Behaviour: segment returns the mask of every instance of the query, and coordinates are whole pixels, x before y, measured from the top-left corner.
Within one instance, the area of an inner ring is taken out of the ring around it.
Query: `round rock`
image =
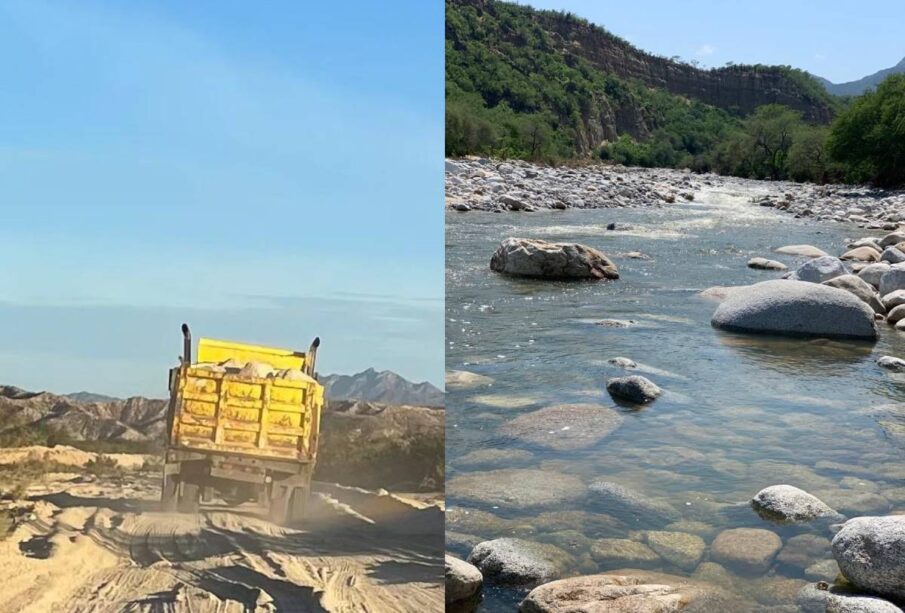
[[[655,384],[643,376],[633,375],[632,376],[620,377],[609,379],[606,386],[607,390],[612,397],[638,404],[645,404],[653,401],[662,394],[662,390]]]
[[[536,445],[559,451],[588,448],[596,444],[618,428],[623,422],[622,414],[608,407],[590,404],[573,404],[548,407],[521,415],[503,425],[499,431],[503,434]]]
[[[755,495],[751,501],[752,506],[761,517],[772,521],[793,523],[806,522],[822,517],[839,518],[839,514],[818,498],[796,487],[784,484],[771,486],[763,489]]]
[[[863,302],[847,291],[822,285],[789,280],[771,280],[752,285],[733,293],[717,307],[711,321],[714,327],[732,331],[799,336],[810,336],[875,339],[877,334],[873,311]]]
[[[575,577],[559,580],[539,586],[530,592],[519,608],[520,613],[605,613],[665,613],[679,611],[738,611],[747,610],[744,603],[736,596],[714,585],[684,577],[654,572],[634,570],[622,570],[611,573]]]
[[[873,286],[856,275],[847,274],[825,281],[823,284],[827,286],[845,290],[853,294],[869,306],[876,313],[886,313],[886,308],[880,300],[876,290]]]
[[[470,599],[475,596],[480,589],[483,581],[483,577],[480,571],[473,565],[447,554],[445,558],[445,603],[452,603]]]
[[[587,246],[575,243],[553,243],[541,240],[509,237],[503,241],[491,258],[490,267],[492,271],[518,276],[547,279],[571,280],[576,279],[619,279],[617,266],[598,250]]]
[[[553,545],[514,538],[500,538],[477,544],[468,557],[467,561],[478,569],[486,580],[491,582],[510,585],[535,585],[548,582],[561,577],[574,563],[572,557],[565,551]]]
[[[830,256],[823,256],[811,260],[803,264],[795,271],[791,274],[790,278],[796,280],[814,283],[822,283],[827,280],[849,273],[840,259]]]
[[[782,547],[782,541],[777,534],[768,530],[749,528],[738,528],[723,531],[716,537],[711,545],[711,559],[742,574],[757,575],[765,573],[770,567],[776,555]]]
[[[689,571],[694,569],[699,563],[703,557],[706,545],[702,538],[696,535],[682,532],[662,531],[650,531],[645,533],[645,540],[652,550],[665,560],[675,566]]]
[[[905,600],[905,515],[871,517],[870,516],[854,518],[846,522],[833,539],[832,544],[833,555],[843,575],[854,585],[860,589],[899,600]]]

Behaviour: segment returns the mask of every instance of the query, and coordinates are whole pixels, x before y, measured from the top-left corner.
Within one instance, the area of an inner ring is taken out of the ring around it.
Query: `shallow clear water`
[[[787,482],[819,496],[848,516],[883,513],[905,508],[905,378],[885,372],[874,363],[879,354],[905,355],[905,336],[881,323],[881,339],[875,344],[750,336],[718,332],[708,323],[717,304],[696,295],[709,286],[746,284],[782,275],[746,268],[747,259],[756,255],[777,259],[792,267],[804,259],[771,253],[777,246],[806,243],[840,254],[847,239],[870,234],[851,225],[818,225],[746,203],[753,193],[699,192],[695,202],[668,207],[510,214],[472,213],[447,215],[447,367],[493,377],[492,385],[447,391],[448,507],[487,510],[505,521],[469,530],[478,540],[513,535],[556,544],[575,556],[577,572],[584,574],[615,569],[589,555],[589,548],[598,538],[639,538],[632,530],[665,528],[627,520],[610,529],[578,527],[578,535],[538,519],[538,510],[484,506],[457,497],[455,477],[468,472],[509,467],[536,468],[577,475],[586,483],[602,478],[674,505],[688,524],[675,524],[664,529],[696,531],[709,546],[718,531],[733,527],[764,527],[787,539],[803,533],[833,538],[828,525],[778,526],[760,519],[746,503],[762,487]],[[518,415],[551,405],[581,402],[616,407],[604,389],[607,377],[642,373],[660,386],[665,395],[643,408],[620,406],[623,425],[596,445],[581,450],[553,451],[501,435],[500,426]],[[566,283],[513,279],[489,272],[489,258],[501,239],[510,236],[581,242],[601,249],[617,262],[622,277],[616,282]],[[796,584],[778,579],[805,579],[805,566],[832,556],[818,551],[799,564],[774,563],[766,575],[737,581],[729,586],[764,604],[789,603]],[[482,610],[512,610],[527,590],[486,586]],[[478,468],[459,462],[467,453],[489,448],[526,451]],[[632,358],[642,367],[627,372],[606,362],[617,355]],[[594,325],[605,317],[636,322],[626,329]],[[675,574],[692,574],[662,561],[653,568]],[[580,503],[554,509],[607,513]],[[448,549],[465,557],[469,546],[451,541]],[[606,231],[609,221],[632,226],[627,231]],[[622,258],[629,251],[642,251],[650,260]]]

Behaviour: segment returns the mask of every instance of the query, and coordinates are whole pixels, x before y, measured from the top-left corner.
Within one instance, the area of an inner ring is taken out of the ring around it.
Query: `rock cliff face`
[[[782,67],[766,66],[736,66],[706,70],[645,53],[596,26],[557,18],[552,13],[537,13],[538,24],[553,34],[561,49],[582,57],[604,72],[610,73],[624,79],[637,79],[652,87],[689,97],[726,110],[747,114],[763,104],[778,103],[800,111],[810,121],[825,123],[832,119],[833,111],[827,99],[812,92],[789,74],[789,70]]]
[[[579,19],[551,11],[537,11],[527,7],[514,8],[507,4],[507,10],[521,10],[545,33],[552,47],[548,52],[561,54],[569,64],[570,57],[583,59],[599,71],[625,80],[639,81],[648,86],[689,98],[735,113],[745,115],[764,104],[779,103],[800,111],[807,120],[822,123],[830,121],[834,113],[833,102],[817,81],[803,72],[780,66],[734,66],[706,70],[646,53],[600,27]],[[578,136],[588,150],[603,140],[611,140],[621,133],[627,133],[637,138],[645,138],[649,132],[643,111],[629,100],[620,100],[600,94],[589,106],[591,110],[584,119],[586,133]],[[447,0],[448,4],[471,8],[493,19],[502,3],[497,0]],[[508,43],[519,44],[518,34],[504,29],[488,29],[488,39],[482,41],[492,48],[496,46],[491,36]]]

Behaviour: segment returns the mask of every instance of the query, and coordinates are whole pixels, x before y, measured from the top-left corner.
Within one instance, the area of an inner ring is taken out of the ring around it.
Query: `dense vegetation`
[[[478,154],[556,162],[567,159],[593,156],[623,164],[653,167],[681,167],[754,178],[824,182],[829,181],[873,182],[886,186],[905,184],[905,75],[890,76],[878,89],[845,105],[839,99],[831,105],[839,113],[830,126],[807,123],[797,111],[774,104],[761,106],[747,117],[601,72],[580,56],[557,47],[549,32],[531,18],[532,9],[502,2],[494,2],[492,15],[467,5],[447,1],[446,80],[446,154],[452,156]],[[829,94],[809,74],[787,67],[731,66],[721,70],[779,70],[811,99],[825,100]],[[559,13],[554,18],[586,24],[571,14]]]

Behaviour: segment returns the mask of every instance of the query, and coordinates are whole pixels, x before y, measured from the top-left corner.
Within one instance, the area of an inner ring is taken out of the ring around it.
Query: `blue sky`
[[[570,11],[607,29],[645,50],[669,57],[677,55],[687,60],[696,60],[710,67],[721,66],[727,62],[793,65],[836,82],[850,81],[896,64],[905,56],[905,3],[900,0],[879,0],[856,3],[840,0],[757,0],[711,0],[607,2],[596,0],[532,0],[522,3],[541,8]]]
[[[443,370],[443,120],[443,5],[439,2],[398,2],[391,11],[376,3],[222,2],[162,3],[0,1],[0,204],[0,382],[61,392],[84,390],[117,395],[166,395],[166,370],[179,355],[179,323],[189,321],[196,335],[305,348],[314,334],[323,337],[319,371],[351,373],[372,366],[440,384]]]

